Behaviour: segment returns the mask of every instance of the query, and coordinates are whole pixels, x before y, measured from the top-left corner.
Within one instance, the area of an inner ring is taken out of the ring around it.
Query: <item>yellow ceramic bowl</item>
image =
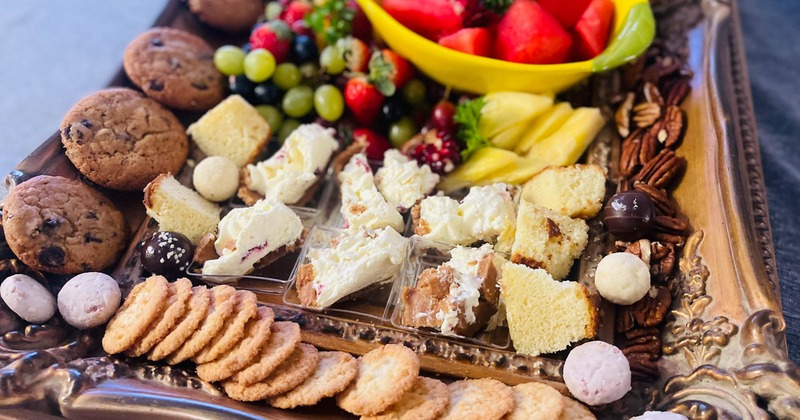
[[[634,59],[645,51],[652,41],[655,33],[655,22],[648,0],[613,0],[615,7],[615,20],[610,42],[605,51],[592,60],[560,64],[541,65],[521,64],[467,54],[444,47],[417,34],[401,24],[382,9],[379,3],[374,0],[356,0],[383,40],[394,50],[411,61],[423,72],[444,85],[465,91],[481,94],[494,91],[559,92],[564,90],[592,74],[614,68]]]

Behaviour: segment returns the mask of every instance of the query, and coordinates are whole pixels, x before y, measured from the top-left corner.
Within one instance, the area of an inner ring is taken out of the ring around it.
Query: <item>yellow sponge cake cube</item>
[[[601,167],[597,165],[585,165],[579,164],[563,167],[550,167],[542,171],[530,179],[523,187],[522,198],[534,204],[548,208],[568,217],[590,218],[597,214],[602,206],[606,191],[606,179]]]
[[[215,232],[220,219],[220,208],[215,204],[205,199],[197,192],[180,184],[173,176],[163,173],[146,186],[144,193],[144,203],[147,214],[159,223],[159,230],[177,232],[186,236],[193,244],[197,244],[204,235]]]
[[[504,301],[508,326],[514,347],[518,353],[535,356],[564,350],[568,345],[577,341],[595,336],[599,323],[598,313],[584,286],[576,282],[569,281],[557,282],[543,269],[533,269],[523,265],[506,262],[503,267],[500,283],[502,297]]]
[[[269,139],[271,128],[255,108],[239,95],[232,95],[204,114],[197,122],[188,127],[187,132],[202,152],[209,156],[222,156],[228,158],[240,167],[254,161]]]
[[[575,258],[578,258],[588,242],[588,226],[584,220],[571,218],[560,214],[541,206],[537,206],[525,200],[521,200],[518,211],[515,238],[512,250],[511,260],[516,263],[521,263],[534,268],[542,268],[548,271],[555,279],[560,280],[567,276]]]

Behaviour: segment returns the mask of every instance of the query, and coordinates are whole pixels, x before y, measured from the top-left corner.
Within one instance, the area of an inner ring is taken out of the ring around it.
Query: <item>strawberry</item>
[[[507,61],[531,64],[551,64],[564,62],[568,57],[572,41],[571,37],[561,26],[558,21],[533,0],[517,0],[510,7],[499,22],[494,46],[495,57]]]
[[[261,25],[252,31],[250,38],[250,43],[253,49],[263,48],[271,52],[278,63],[286,61],[292,44],[292,32],[286,23],[280,20],[276,20]]]
[[[384,96],[372,82],[366,77],[362,75],[357,75],[347,81],[344,90],[344,94],[345,102],[356,120],[360,123],[369,126],[373,125],[380,111],[385,100]]]
[[[365,155],[366,153],[368,160],[383,161],[385,151],[391,147],[388,140],[384,137],[367,128],[355,128],[352,133],[353,141],[366,144]]]
[[[589,6],[592,0],[571,0],[567,1],[561,0],[538,0],[539,4],[554,17],[558,20],[561,25],[566,29],[572,28],[579,20]]]
[[[291,26],[296,22],[304,20],[305,16],[313,10],[313,5],[308,2],[300,0],[290,2],[279,18]]]
[[[347,0],[347,6],[355,11],[352,21],[352,35],[357,38],[367,43],[368,43],[372,40],[373,28],[371,23],[363,11],[355,0]]]
[[[492,41],[491,34],[487,28],[464,28],[451,35],[441,37],[438,41],[439,44],[449,48],[469,54],[487,57],[491,55],[491,47]]]
[[[384,10],[402,24],[418,34],[434,40],[442,36],[452,34],[463,27],[464,5],[454,0],[383,0],[381,4]]]
[[[610,0],[593,0],[583,15],[575,26],[573,34],[574,45],[573,46],[573,56],[578,60],[588,60],[593,58],[599,54],[605,49],[611,28],[614,14],[614,3]]]
[[[400,89],[404,87],[407,82],[413,77],[413,68],[407,60],[392,50],[384,49],[381,52],[383,60],[392,65],[394,69],[389,76],[390,81],[393,83],[396,89]]]
[[[360,39],[349,36],[344,38],[339,39],[336,44],[343,53],[347,64],[347,69],[353,72],[364,72],[367,70],[370,57],[369,47],[362,41]]]

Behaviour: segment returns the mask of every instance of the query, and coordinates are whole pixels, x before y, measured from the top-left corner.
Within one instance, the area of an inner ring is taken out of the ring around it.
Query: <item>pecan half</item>
[[[645,164],[654,158],[657,154],[659,152],[660,144],[656,136],[652,129],[658,127],[661,123],[657,123],[647,131],[642,134],[641,146],[639,154],[639,159],[642,164]]]
[[[636,95],[632,92],[628,92],[615,114],[615,120],[619,134],[622,138],[626,138],[630,133],[630,125],[631,113]]]
[[[643,327],[654,327],[662,322],[670,306],[672,299],[669,289],[666,287],[660,286],[653,289],[643,298],[632,305],[632,310],[636,323]]]
[[[648,196],[655,205],[658,212],[659,213],[669,216],[674,216],[677,212],[677,205],[672,198],[669,197],[664,189],[659,189],[642,182],[635,182],[632,187],[642,193]]]
[[[641,337],[650,336],[660,337],[661,332],[659,328],[656,327],[652,328],[638,328],[625,333],[626,340],[633,340]]]
[[[681,78],[670,84],[666,90],[667,94],[666,96],[665,103],[669,106],[675,106],[679,105],[686,97],[690,90],[689,79]]]
[[[663,244],[659,242],[651,242],[651,255],[654,260],[660,260],[668,255],[672,251],[674,251],[674,247],[670,244]]]
[[[653,235],[656,240],[667,243],[672,244],[676,247],[681,248],[685,243],[685,238],[682,236],[663,233],[658,233],[658,232]]]
[[[661,341],[657,334],[655,335],[644,335],[631,340],[627,341],[624,347],[621,349],[623,354],[627,356],[638,353],[639,354],[645,354],[649,356],[650,360],[657,360],[661,354]]]
[[[676,262],[676,257],[673,244],[669,244],[670,253],[660,260],[658,264],[658,272],[655,279],[659,282],[666,282],[667,280],[672,274],[674,270]]]
[[[654,124],[661,115],[662,108],[658,103],[648,102],[644,102],[638,104],[633,107],[634,114],[632,118],[633,120],[639,128],[645,128]]]
[[[667,56],[657,57],[654,62],[645,68],[642,74],[642,80],[653,82],[657,82],[663,78],[672,74],[680,70],[682,66],[681,60],[680,60],[668,55]]]
[[[652,380],[659,377],[658,367],[655,361],[651,359],[648,354],[638,353],[627,355],[631,370],[632,375],[635,379],[642,380]]]
[[[657,230],[667,233],[676,234],[681,235],[689,230],[689,223],[685,219],[681,218],[659,215],[655,216],[655,226]]]
[[[645,239],[641,239],[632,243],[625,248],[624,252],[630,253],[637,256],[646,264],[650,265],[651,259],[651,244],[649,240]]]
[[[646,82],[643,86],[643,95],[646,101],[646,102],[655,103],[659,105],[664,105],[664,100],[656,84],[650,82]]]
[[[620,306],[617,311],[615,321],[615,330],[620,333],[624,333],[632,330],[635,326],[635,320],[633,312],[631,306]]]
[[[642,138],[643,130],[637,130],[630,136],[623,141],[620,159],[620,173],[627,178],[628,178],[634,175],[641,165],[640,157],[640,153],[642,145]]]
[[[664,149],[653,159],[643,166],[642,170],[634,178],[635,181],[641,181],[657,188],[661,188],[667,185],[683,168],[685,164],[685,160],[675,154],[672,150]]]
[[[664,117],[658,125],[658,130],[656,134],[657,140],[666,147],[669,148],[675,147],[682,139],[685,132],[685,117],[681,109],[674,105],[672,105],[667,107]]]

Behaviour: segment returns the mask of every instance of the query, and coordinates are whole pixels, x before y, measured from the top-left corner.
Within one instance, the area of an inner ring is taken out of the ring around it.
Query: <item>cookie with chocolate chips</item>
[[[189,150],[189,144],[183,126],[171,112],[160,104],[136,91],[124,88],[113,88],[99,91],[85,97],[76,103],[66,115],[61,124],[61,138],[68,157],[82,174],[92,181],[107,188],[126,191],[142,191],[147,184],[162,173],[177,173],[185,163]]]
[[[9,247],[20,260],[33,269],[58,274],[74,274],[90,271],[102,271],[116,262],[126,243],[127,227],[123,215],[114,204],[97,191],[79,181],[61,177],[42,175],[30,179],[11,189],[4,203],[2,221]]]
[[[186,110],[201,111],[209,109],[222,100],[225,93],[224,77],[216,68],[213,62],[214,50],[202,39],[185,31],[169,28],[153,28],[141,34],[128,45],[124,54],[123,63],[125,71],[133,83],[142,89],[146,95],[172,108]]]

